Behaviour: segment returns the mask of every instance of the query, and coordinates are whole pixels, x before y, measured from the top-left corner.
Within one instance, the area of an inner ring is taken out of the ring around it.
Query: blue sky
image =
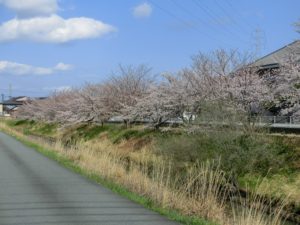
[[[258,56],[262,56],[300,38],[300,34],[295,32],[293,23],[300,19],[300,0],[294,0],[183,0],[150,0],[146,1],[134,0],[33,0],[29,1],[15,0],[0,0],[0,93],[8,94],[9,85],[11,84],[13,95],[45,96],[54,91],[73,86],[79,86],[87,82],[100,82],[108,77],[112,71],[117,70],[118,64],[131,65],[146,64],[153,68],[153,72],[157,74],[166,71],[175,72],[191,63],[190,57],[200,51],[207,52],[220,48],[254,52]]]

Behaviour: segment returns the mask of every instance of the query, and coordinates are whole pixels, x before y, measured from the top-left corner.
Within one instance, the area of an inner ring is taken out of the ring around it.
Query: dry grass
[[[291,178],[280,174],[276,174],[278,175],[273,175],[272,177],[266,178],[262,181],[257,191],[259,194],[268,195],[274,196],[278,198],[285,198],[290,202],[294,202],[295,204],[300,206],[300,174],[297,174]]]
[[[245,198],[240,198],[238,207],[232,203],[233,221],[233,225],[254,225],[252,224],[259,225],[280,225],[284,224],[285,220],[281,215],[283,215],[284,207],[287,204],[283,201],[278,203],[276,208],[274,208],[271,201],[268,205],[264,203],[264,199],[259,195],[255,194],[254,196],[248,196]]]
[[[138,153],[128,150],[131,146],[125,143],[121,143],[117,145],[113,144],[106,138],[101,138],[101,142],[97,141],[82,142],[68,148],[64,147],[60,141],[53,143],[49,143],[40,138],[26,137],[22,133],[12,129],[1,122],[0,127],[7,132],[36,143],[49,149],[51,149],[73,161],[77,165],[86,171],[98,174],[100,176],[123,186],[131,191],[152,199],[158,205],[164,208],[175,209],[186,215],[192,215],[197,216],[211,220],[223,225],[281,225],[280,213],[276,211],[269,219],[265,219],[265,207],[257,207],[259,204],[259,199],[251,199],[250,207],[237,208],[233,207],[232,217],[226,208],[226,192],[222,187],[226,186],[227,182],[224,173],[217,167],[218,163],[197,163],[191,166],[187,165],[185,169],[185,176],[173,173],[171,162],[159,157],[150,154],[145,145]],[[135,159],[134,163],[123,159],[129,155]]]
[[[110,146],[110,143],[105,142],[98,146],[81,143],[74,148],[66,149],[58,142],[53,146],[46,146],[57,151],[77,163],[81,168],[98,174],[102,177],[113,181],[140,195],[145,196],[153,200],[161,207],[175,209],[186,215],[196,215],[213,221],[220,222],[226,220],[225,209],[225,202],[224,193],[220,191],[222,183],[226,181],[223,173],[217,169],[213,169],[211,163],[200,164],[187,168],[188,173],[184,179],[171,173],[172,169],[172,164],[158,157],[147,155],[146,151],[141,152],[135,163],[126,163],[121,159],[119,155],[112,151],[115,147]],[[108,147],[112,147],[109,151],[105,151]],[[45,146],[45,143],[39,143],[41,144]]]

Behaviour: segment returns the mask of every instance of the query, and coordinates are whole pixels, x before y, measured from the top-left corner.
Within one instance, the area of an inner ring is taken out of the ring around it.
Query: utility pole
[[[9,99],[13,98],[12,97],[12,86],[13,85],[9,84]]]

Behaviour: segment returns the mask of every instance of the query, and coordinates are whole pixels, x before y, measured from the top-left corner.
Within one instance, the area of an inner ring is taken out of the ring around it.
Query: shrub
[[[191,135],[183,134],[178,136],[165,138],[159,138],[156,145],[157,153],[168,157],[172,157],[174,162],[179,166],[185,163],[190,163],[198,161],[215,160],[220,159],[221,169],[239,176],[249,173],[253,173],[264,176],[277,172],[285,170],[291,162],[293,149],[282,141],[269,137],[268,139],[263,137],[258,134],[254,135],[244,135],[240,133],[232,132],[219,132],[215,131],[213,132],[200,133]]]

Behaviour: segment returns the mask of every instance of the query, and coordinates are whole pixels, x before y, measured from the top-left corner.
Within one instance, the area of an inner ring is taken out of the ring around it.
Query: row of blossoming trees
[[[287,63],[280,70],[267,72],[262,75],[257,74],[258,68],[249,65],[249,56],[233,51],[218,50],[208,54],[200,53],[192,58],[192,65],[175,74],[165,73],[157,77],[153,76],[151,69],[145,65],[133,66],[120,66],[118,71],[112,75],[107,81],[96,84],[87,84],[80,88],[74,88],[52,94],[49,98],[42,100],[33,100],[19,109],[17,116],[21,118],[66,124],[87,122],[103,124],[110,119],[117,116],[127,124],[136,121],[145,120],[151,123],[154,127],[158,127],[166,121],[179,118],[188,123],[194,116],[199,115],[212,105],[221,105],[226,112],[237,112],[241,114],[249,115],[271,107],[283,107],[288,105],[289,110],[296,111],[299,104],[300,88],[299,64]]]

